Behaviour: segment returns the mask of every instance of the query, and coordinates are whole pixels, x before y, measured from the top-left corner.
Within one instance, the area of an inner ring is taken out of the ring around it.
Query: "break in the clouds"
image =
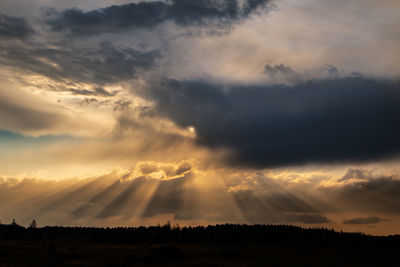
[[[224,148],[233,151],[230,159],[231,163],[259,167],[269,167],[308,163],[355,162],[374,160],[397,155],[400,151],[400,84],[397,82],[356,77],[307,81],[292,86],[278,85],[227,85],[217,84],[206,81],[188,81],[166,80],[145,90],[156,103],[156,110],[162,116],[166,116],[183,127],[193,126],[196,130],[198,143],[211,148]]]
[[[173,0],[169,1],[158,1],[133,3],[119,6],[112,6],[98,10],[87,12],[76,9],[69,9],[62,12],[54,14],[47,19],[47,23],[55,31],[66,31],[75,36],[88,36],[105,33],[110,33],[121,32],[133,29],[150,28],[168,21],[172,21],[181,26],[229,26],[246,18],[260,8],[266,7],[270,0],[247,0],[243,1],[233,0],[200,0],[196,1],[178,0]]]

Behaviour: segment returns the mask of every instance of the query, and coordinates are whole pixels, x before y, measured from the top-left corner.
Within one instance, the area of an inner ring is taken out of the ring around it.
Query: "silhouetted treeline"
[[[26,228],[16,225],[0,225],[0,238],[12,240],[71,240],[91,242],[124,243],[124,244],[145,243],[205,243],[246,242],[279,243],[304,243],[322,245],[340,245],[383,246],[400,246],[400,235],[388,236],[373,236],[360,233],[353,233],[337,232],[331,229],[319,228],[314,228],[308,229],[295,226],[285,225],[250,225],[228,224],[211,226],[181,227],[172,227],[168,224],[163,226],[137,227],[100,228],[84,227],[48,227],[36,228],[32,227]]]

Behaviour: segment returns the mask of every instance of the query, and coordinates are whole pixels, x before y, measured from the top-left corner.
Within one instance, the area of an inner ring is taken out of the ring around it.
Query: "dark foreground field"
[[[187,228],[172,228],[168,225],[160,227],[118,228],[109,229],[97,228],[69,228],[57,227],[27,228],[1,225],[0,230],[0,266],[74,266],[177,266],[400,266],[400,236],[377,237],[359,234],[341,233],[325,229],[305,229],[293,226],[227,225]]]

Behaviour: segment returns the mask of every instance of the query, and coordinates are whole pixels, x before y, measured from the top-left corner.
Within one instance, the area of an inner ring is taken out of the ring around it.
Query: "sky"
[[[374,1],[370,0],[197,0],[136,1],[120,0],[63,1],[59,0],[1,0],[0,9],[0,220],[7,224],[14,219],[25,226],[35,218],[39,225],[90,226],[132,226],[171,223],[183,225],[201,225],[227,223],[268,224],[290,224],[308,227],[326,227],[345,231],[384,235],[400,233],[400,35],[400,2],[395,0]]]

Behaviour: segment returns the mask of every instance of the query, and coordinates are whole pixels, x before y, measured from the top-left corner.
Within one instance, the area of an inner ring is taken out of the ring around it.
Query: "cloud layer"
[[[35,32],[34,31],[28,23],[24,18],[13,17],[0,14],[0,38],[8,38],[23,39]]]
[[[111,6],[103,9],[86,12],[76,9],[70,9],[56,14],[47,20],[53,31],[66,31],[74,36],[88,36],[105,33],[123,32],[128,30],[154,27],[167,21],[172,21],[181,26],[221,26],[225,27],[245,19],[259,8],[265,7],[271,0],[247,0],[243,1],[233,0],[200,0],[196,1],[182,0],[173,0],[169,1],[158,1],[133,3],[119,6]]]
[[[365,181],[328,187],[307,182],[284,181],[258,172],[237,173],[221,170],[217,173],[201,170],[191,162],[162,163],[162,162],[140,162],[131,170],[116,170],[110,173],[86,178],[76,178],[57,181],[34,179],[0,178],[0,211],[3,215],[1,219],[7,221],[15,218],[22,223],[29,223],[34,217],[43,224],[82,225],[131,225],[172,220],[183,225],[226,222],[241,223],[283,223],[326,226],[331,225],[338,227],[351,227],[359,225],[395,225],[400,214],[399,195],[394,193],[398,190],[399,177],[387,177],[371,176]],[[382,229],[378,230],[387,233],[394,229]],[[343,221],[343,216],[351,218]],[[365,215],[357,217],[356,213]]]
[[[211,148],[225,148],[233,151],[231,163],[259,167],[269,167],[316,162],[342,162],[349,161],[358,162],[378,159],[396,155],[400,152],[400,84],[396,82],[384,81],[355,77],[308,81],[291,86],[277,85],[273,86],[267,85],[223,85],[202,81],[188,81],[166,80],[142,92],[155,101],[158,114],[169,118],[182,127],[193,126],[196,130],[198,143]]]
[[[91,91],[74,88],[80,83],[86,83],[92,85],[102,86],[117,83],[137,77],[137,73],[142,70],[148,70],[154,66],[155,60],[160,56],[157,51],[142,52],[129,48],[118,48],[109,42],[101,42],[98,47],[94,48],[86,49],[75,47],[69,44],[48,47],[26,44],[24,45],[11,43],[0,44],[4,51],[0,56],[0,63],[4,65],[29,74],[42,75],[57,82],[62,83],[63,87],[55,88],[55,90],[63,90],[70,91],[75,94],[90,95],[99,95],[106,96],[112,94],[98,87]]]

